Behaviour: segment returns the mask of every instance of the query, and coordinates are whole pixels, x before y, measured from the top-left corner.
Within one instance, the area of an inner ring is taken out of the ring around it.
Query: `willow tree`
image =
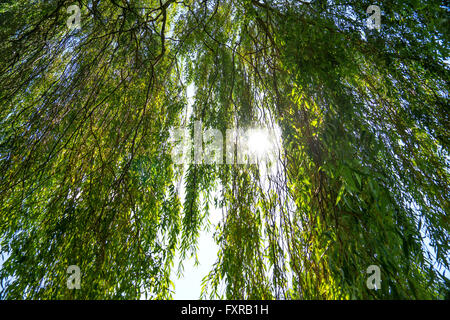
[[[206,225],[214,202],[224,213],[214,237],[220,249],[215,264],[203,283],[203,296],[236,299],[297,299],[446,298],[450,283],[444,271],[449,268],[449,221],[448,12],[445,1],[344,1],[206,0],[202,1],[148,0],[8,0],[0,2],[0,244],[4,260],[0,272],[0,297],[36,299],[137,298],[170,298],[174,288],[170,280],[176,254],[183,258],[196,254],[198,235]],[[192,128],[194,121],[215,129],[262,127],[278,128],[281,133],[276,172],[267,178],[261,175],[261,164],[173,164],[170,130],[183,125]],[[66,285],[68,265],[78,265],[82,275],[81,290],[69,290]],[[379,266],[382,282],[377,291],[367,288],[368,266]],[[370,5],[378,5],[381,11],[380,30],[367,26]],[[80,7],[80,27],[74,25],[71,5]],[[192,105],[188,103],[186,87],[195,88]],[[180,180],[184,186],[184,196],[180,197]]]

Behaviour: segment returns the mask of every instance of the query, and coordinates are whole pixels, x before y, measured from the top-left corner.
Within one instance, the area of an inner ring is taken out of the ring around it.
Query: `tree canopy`
[[[442,270],[449,270],[449,115],[448,108],[449,52],[449,8],[444,1],[422,0],[382,1],[194,0],[5,0],[0,2],[0,247],[5,259],[0,271],[0,297],[6,299],[97,299],[172,298],[171,273],[176,272],[175,255],[185,258],[196,254],[199,233],[206,227],[213,204],[222,209],[223,217],[213,236],[220,249],[214,266],[203,282],[203,297],[238,299],[434,299],[448,297],[450,281]],[[173,164],[170,129],[184,125],[192,129],[194,121],[215,129],[262,127],[279,128],[282,138],[274,175],[264,179],[259,164]],[[79,265],[83,277],[81,290],[69,290],[66,285],[68,265]],[[371,265],[380,266],[382,282],[377,291],[366,287],[367,268]],[[367,28],[368,7],[377,4],[381,10],[381,29]],[[71,4],[81,9],[79,29],[68,27]],[[188,104],[187,87],[195,88],[192,105]],[[184,196],[180,197],[180,180],[184,186]]]

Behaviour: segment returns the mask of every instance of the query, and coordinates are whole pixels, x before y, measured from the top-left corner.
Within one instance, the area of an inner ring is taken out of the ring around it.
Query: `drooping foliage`
[[[448,8],[443,1],[344,1],[206,0],[202,1],[148,0],[6,0],[0,2],[0,249],[5,258],[0,271],[0,297],[36,299],[171,298],[175,255],[185,258],[196,253],[197,240],[214,203],[223,211],[223,219],[216,228],[215,239],[220,248],[215,265],[204,281],[204,296],[238,299],[415,299],[446,298],[450,280],[442,273],[449,268],[449,142],[448,81],[449,77]],[[275,175],[264,176],[258,164],[203,164],[175,165],[171,156],[173,146],[169,138],[171,129],[183,125],[193,128],[194,121],[215,129],[263,127],[278,128],[281,136]],[[82,273],[82,290],[69,290],[66,285],[68,265],[78,265]],[[380,266],[382,282],[380,290],[370,290],[366,284],[368,266]],[[370,4],[381,7],[381,30],[369,29],[366,24]],[[69,29],[67,8],[75,4],[81,8],[81,28]],[[188,103],[187,87],[195,88],[192,104]]]

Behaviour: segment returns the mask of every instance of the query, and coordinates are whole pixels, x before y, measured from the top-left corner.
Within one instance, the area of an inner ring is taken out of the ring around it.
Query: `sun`
[[[254,129],[249,131],[248,140],[248,150],[252,153],[256,155],[257,157],[261,157],[265,155],[269,150],[270,148],[270,144],[269,137],[266,131],[267,130],[258,129]]]

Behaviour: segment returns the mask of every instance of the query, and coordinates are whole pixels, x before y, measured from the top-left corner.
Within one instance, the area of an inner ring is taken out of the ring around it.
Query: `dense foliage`
[[[222,209],[223,217],[213,237],[220,248],[216,262],[203,284],[203,296],[236,299],[418,299],[446,298],[450,285],[442,270],[449,269],[449,119],[448,106],[449,10],[444,1],[420,0],[385,1],[193,0],[5,0],[0,2],[0,249],[5,259],[0,272],[0,298],[52,299],[147,298],[171,298],[173,291],[170,275],[175,271],[174,256],[185,258],[196,253],[198,235],[208,224],[208,216],[214,204]],[[191,125],[200,120],[204,128],[263,127],[278,128],[282,135],[275,175],[262,177],[259,165],[198,164],[174,165],[171,156],[170,129],[182,125]],[[68,265],[78,265],[82,272],[82,290],[69,290],[66,285]],[[378,291],[366,287],[367,267],[375,264],[381,268],[382,285]],[[366,24],[369,5],[381,6],[381,30],[369,29]],[[81,8],[81,28],[69,29],[67,7],[75,4]],[[187,86],[195,88],[192,106],[188,106]],[[184,197],[180,196],[180,180],[184,185]]]

